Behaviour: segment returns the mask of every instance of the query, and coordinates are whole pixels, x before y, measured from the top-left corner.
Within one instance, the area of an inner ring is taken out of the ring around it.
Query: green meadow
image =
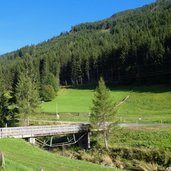
[[[169,125],[165,126],[147,127],[132,127],[119,129],[114,131],[112,136],[110,138],[110,144],[114,147],[128,147],[146,149],[161,149],[166,150],[166,149],[170,151],[171,149],[171,126]]]
[[[130,96],[124,103],[117,108],[117,118],[122,122],[142,122],[149,123],[147,122],[160,123],[171,123],[171,87],[167,86],[151,86],[131,87],[123,86],[121,87],[113,87],[109,90],[111,90],[111,97],[116,104],[123,100],[126,96]],[[88,116],[85,116],[85,114],[81,114],[81,112],[85,112],[89,113],[91,111],[92,101],[94,94],[94,89],[83,89],[61,88],[56,97],[53,101],[49,102],[44,102],[41,104],[40,111],[49,113],[48,118],[54,120],[56,119],[54,113],[59,112],[65,112],[65,114],[61,113],[60,116],[60,120],[69,121],[88,121]],[[79,116],[73,114],[69,114],[69,112],[80,112]],[[40,115],[36,118],[42,118],[43,119],[47,118],[46,115]],[[35,116],[33,118],[37,117]]]
[[[121,122],[160,123],[160,122],[167,123],[171,123],[171,87],[165,86],[123,87],[115,87],[111,88],[111,97],[116,105],[127,96],[129,96],[128,100],[123,103],[117,110],[117,117]],[[109,144],[112,149],[111,156],[115,162],[115,156],[120,156],[120,161],[128,161],[124,163],[134,165],[134,161],[136,152],[138,150],[142,161],[146,159],[146,156],[153,158],[152,162],[156,163],[158,161],[153,157],[157,155],[162,162],[167,161],[166,167],[170,161],[170,157],[171,141],[170,142],[171,135],[170,126],[166,127],[159,127],[125,128],[116,130],[110,138]],[[54,154],[42,150],[27,143],[22,140],[12,139],[0,139],[0,150],[5,154],[6,166],[5,164],[6,170],[27,171],[37,170],[42,167],[46,171],[56,171],[60,170],[67,171],[80,171],[85,170],[89,171],[112,170],[117,170],[115,169],[101,166],[84,161],[73,160]],[[29,119],[37,120],[41,123],[33,123],[36,124],[42,124],[41,120],[54,121],[89,121],[88,114],[92,105],[92,101],[94,94],[94,89],[61,88],[54,100],[50,102],[42,102],[38,114],[31,115]],[[125,158],[122,151],[129,152],[129,158]],[[58,120],[55,113],[59,113],[60,117]],[[150,156],[152,148],[154,154]],[[163,169],[166,166],[162,165]]]
[[[5,159],[5,170],[10,171],[38,171],[38,169],[43,168],[44,171],[84,171],[82,170],[91,171],[108,171],[112,170],[114,171],[117,169],[102,166],[83,161],[74,160],[57,155],[48,152],[40,149],[40,148],[33,146],[23,140],[17,139],[1,139],[0,142],[0,151],[4,153]]]
[[[68,88],[68,89],[63,88],[61,89],[60,89],[57,96],[56,97],[53,101],[47,102],[42,103],[41,107],[43,112],[52,112],[52,113],[57,111],[58,112],[89,112],[90,110],[91,105],[93,96],[94,90],[88,89],[72,89]]]

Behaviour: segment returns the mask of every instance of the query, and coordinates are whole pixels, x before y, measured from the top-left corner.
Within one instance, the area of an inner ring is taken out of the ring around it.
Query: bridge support
[[[36,139],[34,138],[28,138],[28,142],[32,144],[36,144]]]
[[[79,134],[79,136],[83,136],[82,139],[80,139],[80,141],[78,142],[78,144],[81,147],[86,149],[90,149],[91,146],[90,146],[90,132],[84,133],[84,134]],[[84,135],[84,136],[83,136]]]

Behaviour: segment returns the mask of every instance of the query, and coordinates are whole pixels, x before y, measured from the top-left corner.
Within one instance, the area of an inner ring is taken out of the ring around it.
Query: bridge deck
[[[88,132],[89,130],[89,124],[61,124],[63,125],[58,125],[40,126],[35,126],[19,127],[1,128],[0,129],[0,138],[12,137],[17,138],[23,138],[38,137],[47,136],[58,135],[71,134],[75,133]]]

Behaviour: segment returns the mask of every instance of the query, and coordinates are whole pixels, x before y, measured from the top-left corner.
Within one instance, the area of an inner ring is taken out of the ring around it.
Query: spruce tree
[[[39,103],[39,98],[38,87],[36,83],[26,74],[22,74],[24,73],[20,74],[18,83],[16,89],[16,95],[17,105],[18,103],[20,113],[23,114],[25,123],[25,125],[27,125],[29,124],[25,122],[29,120],[28,119],[29,114],[30,114],[34,113]]]
[[[90,118],[93,128],[100,130],[102,129],[102,134],[104,141],[105,148],[108,150],[108,138],[110,126],[110,122],[114,121],[115,115],[114,105],[110,97],[110,92],[107,88],[104,81],[102,77],[101,77],[99,81],[98,87],[96,89],[93,101],[93,106],[91,110],[92,113],[91,114]]]
[[[12,99],[13,99],[11,91],[4,90],[4,91],[0,93],[0,127],[4,127],[7,123],[8,126],[16,126],[16,125],[18,122],[18,108],[16,104],[14,104]]]

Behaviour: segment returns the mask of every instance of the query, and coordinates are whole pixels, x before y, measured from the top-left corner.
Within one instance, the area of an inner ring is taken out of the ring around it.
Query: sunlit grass
[[[117,117],[123,122],[140,122],[138,121],[144,122],[148,121],[157,122],[171,122],[171,87],[165,86],[155,86],[133,87],[128,87],[115,87],[111,89],[111,96],[114,102],[117,103],[124,99],[127,96],[129,96],[128,100],[120,106],[118,108],[117,113]],[[50,102],[46,102],[42,103],[40,111],[45,112],[53,113],[58,112],[85,112],[89,113],[91,111],[92,101],[94,94],[94,89],[61,89],[58,94],[54,100]],[[77,115],[73,116],[65,114],[63,116],[61,113],[61,120],[76,121],[88,121],[88,117],[82,116],[81,113],[78,117]],[[55,120],[55,115],[54,118]]]
[[[17,139],[1,139],[0,142],[0,151],[4,152],[6,163],[5,167],[7,171],[36,171],[41,168],[46,171],[84,171],[82,170],[91,171],[101,171],[106,170],[104,171],[112,170],[116,170],[113,168],[109,168],[83,161],[74,160],[56,155],[42,150],[27,143],[23,140]]]
[[[145,148],[156,149],[158,148],[163,149],[167,149],[171,150],[171,126],[166,126],[168,127],[143,127],[125,128],[119,129],[116,131],[114,131],[112,136],[110,136],[110,144],[114,146],[121,147],[128,147]]]

